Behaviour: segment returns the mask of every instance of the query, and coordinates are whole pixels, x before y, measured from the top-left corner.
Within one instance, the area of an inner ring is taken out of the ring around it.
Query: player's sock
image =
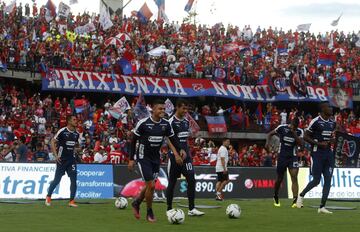
[[[148,208],[147,211],[147,221],[152,222],[156,222],[156,218],[155,218],[152,208]]]
[[[139,205],[136,199],[132,202],[131,206],[132,205],[134,215],[136,219],[140,219],[140,203]]]
[[[189,210],[193,210],[195,207],[195,180],[194,176],[190,176],[192,177],[187,178],[188,186],[187,193],[189,205]]]
[[[296,197],[293,197],[293,204],[296,204],[297,199],[297,195]]]
[[[280,207],[279,197],[276,195],[275,194],[273,198],[274,200],[274,206],[276,207]]]

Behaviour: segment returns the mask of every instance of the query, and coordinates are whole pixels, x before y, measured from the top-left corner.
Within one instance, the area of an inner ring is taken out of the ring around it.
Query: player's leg
[[[220,193],[222,193],[224,188],[225,188],[226,185],[230,182],[229,177],[229,175],[227,174],[223,174],[223,180],[220,185],[219,190]],[[222,198],[223,200],[223,195]]]
[[[216,200],[222,201],[223,200],[221,194],[221,185],[224,180],[224,177],[223,172],[217,172],[217,176],[218,180],[216,184]]]
[[[279,207],[281,206],[278,195],[279,195],[279,190],[285,174],[286,172],[287,167],[287,163],[286,159],[282,158],[278,158],[277,163],[277,167],[276,171],[277,173],[277,177],[275,182],[274,191],[274,198],[273,196],[274,201],[274,205],[275,207]]]
[[[70,185],[70,197],[69,206],[72,207],[78,207],[74,200],[75,198],[77,187],[77,182],[76,184],[77,178],[77,167],[75,161],[70,161],[67,167],[66,171],[68,176],[69,176],[71,184]]]
[[[326,161],[324,164],[323,170],[322,171],[324,178],[324,184],[322,193],[322,197],[320,207],[318,210],[319,213],[332,213],[325,208],[326,202],[327,201],[331,186],[331,181],[333,173],[334,166],[331,161],[327,160]]]
[[[151,163],[147,160],[143,159],[137,162],[139,169],[140,172],[142,176],[142,178],[145,182],[152,181],[153,179]],[[140,219],[140,206],[143,201],[145,198],[146,193],[147,189],[146,184],[145,186],[141,191],[139,195],[139,196],[136,197],[132,203],[133,212],[136,219]]]
[[[53,192],[57,186],[60,182],[62,177],[65,173],[65,170],[63,164],[59,164],[57,163],[55,174],[54,178],[49,187],[48,192],[46,198],[45,205],[50,206],[51,204],[51,196]]]
[[[298,180],[297,176],[298,176],[299,165],[299,161],[298,157],[293,157],[291,162],[288,168],[289,168],[289,173],[291,178],[292,184],[293,201],[292,206],[294,208],[296,207],[296,203],[298,195]]]
[[[205,213],[200,211],[195,208],[195,183],[196,185],[195,177],[194,168],[190,159],[189,159],[184,162],[181,172],[185,176],[187,183],[187,193],[189,208],[188,215],[191,216],[201,216],[205,214]]]
[[[151,160],[152,178],[153,179],[150,179],[146,180],[146,189],[145,196],[147,208],[147,220],[150,222],[155,222],[156,220],[155,216],[154,215],[152,207],[153,199],[155,188],[155,181],[157,180],[160,169],[160,163],[159,163],[152,161]]]
[[[299,208],[303,207],[303,199],[307,192],[308,192],[319,184],[321,179],[322,165],[322,161],[320,155],[319,157],[313,156],[311,162],[311,166],[310,168],[311,174],[313,177],[313,178],[307,185],[304,190],[300,193],[296,203],[298,209]]]
[[[178,168],[175,161],[173,159],[169,158],[168,165],[168,185],[166,190],[167,206],[167,210],[171,210],[172,209],[172,205],[174,193],[174,189],[177,181],[178,175]]]
[[[298,195],[298,187],[299,189],[298,182],[298,177],[297,179],[299,169],[297,168],[290,168],[289,170],[290,178],[291,176],[292,186],[293,200],[292,207],[294,208],[296,207],[296,203]]]

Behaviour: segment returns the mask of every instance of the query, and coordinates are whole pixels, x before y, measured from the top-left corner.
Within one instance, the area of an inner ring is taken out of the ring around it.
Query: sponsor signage
[[[356,168],[335,168],[333,173],[330,192],[329,194],[329,198],[343,199],[347,199],[360,198],[360,169]],[[301,192],[312,179],[309,168],[300,168],[298,178],[299,185],[299,189]],[[305,198],[321,198],[322,196],[323,179],[322,177],[320,184],[314,188],[305,195]],[[289,198],[292,198],[291,187],[291,181],[288,181],[288,188]],[[288,180],[290,177],[288,173]]]
[[[251,168],[229,167],[229,175],[230,183],[225,186],[224,192],[225,198],[269,198],[273,197],[273,189],[276,177],[276,168]],[[121,196],[130,197],[137,196],[143,186],[145,185],[141,177],[139,170],[130,173],[127,169],[127,167],[122,165],[116,165],[114,168],[114,184],[115,196]],[[215,198],[215,188],[217,180],[217,175],[215,172],[215,167],[203,166],[194,166],[196,183],[195,188],[197,198]],[[155,197],[165,198],[165,193],[168,182],[166,170],[167,170],[164,165],[160,170],[159,176],[155,188]],[[175,197],[187,197],[187,184],[185,177],[181,176],[178,180],[174,191]],[[286,181],[285,177],[283,184],[280,190],[280,197],[287,197]]]
[[[27,198],[32,199],[45,198],[51,181],[53,180],[56,168],[56,164],[24,163],[0,163],[0,198]],[[113,197],[113,180],[112,165],[81,165],[80,163],[77,167],[77,189],[76,198],[109,198]],[[52,198],[69,198],[70,194],[70,178],[65,174],[62,178],[60,183],[53,193]]]

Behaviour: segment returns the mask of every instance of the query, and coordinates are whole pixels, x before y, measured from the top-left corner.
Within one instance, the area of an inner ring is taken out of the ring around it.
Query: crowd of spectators
[[[246,85],[264,83],[272,85],[273,78],[283,78],[285,82],[299,87],[309,85],[352,87],[358,91],[360,75],[360,50],[356,45],[360,35],[355,32],[349,33],[334,31],[316,34],[309,32],[285,31],[281,28],[255,29],[248,26],[241,28],[230,24],[226,26],[220,23],[210,26],[187,23],[154,21],[142,22],[134,16],[121,18],[116,15],[112,18],[113,26],[105,32],[101,27],[98,15],[85,12],[76,16],[70,13],[67,18],[59,16],[48,22],[46,18],[44,6],[37,6],[35,1],[33,7],[27,4],[24,8],[20,3],[11,13],[4,13],[5,3],[0,4],[0,60],[3,67],[35,71],[45,71],[50,68],[67,68],[75,70],[101,71],[121,73],[122,69],[118,66],[118,61],[124,57],[132,63],[132,73],[140,75],[220,79],[226,82]],[[334,54],[336,60],[332,66],[318,65],[318,57],[324,55]],[[81,35],[74,34],[74,29],[89,23],[94,23],[95,30]],[[117,36],[120,32],[124,34],[121,45],[105,45],[106,39]],[[158,46],[164,46],[169,51],[159,56],[152,56],[147,53]]]
[[[50,162],[54,160],[50,147],[50,141],[58,129],[66,126],[66,115],[77,114],[79,124],[77,130],[81,133],[79,147],[75,150],[81,163],[127,163],[131,132],[135,123],[133,110],[138,98],[133,98],[131,102],[132,109],[128,110],[118,119],[112,117],[108,109],[115,103],[108,99],[105,104],[97,104],[87,99],[84,95],[77,99],[73,98],[69,99],[65,97],[61,99],[50,95],[42,96],[37,93],[33,93],[31,88],[25,89],[18,88],[12,84],[1,84],[0,92],[0,160],[4,161],[35,162]],[[255,113],[247,109],[246,120],[241,121],[237,126],[245,126],[245,131],[249,131],[253,127],[262,127],[266,133],[280,124],[286,124],[296,116],[300,115],[300,128],[306,128],[313,118],[311,114],[299,113],[295,107],[288,112],[268,103],[263,111],[264,117],[261,121]],[[272,151],[266,151],[263,146],[263,142],[252,144],[242,140],[233,140],[230,150],[230,166],[268,166],[275,165],[276,145]],[[190,140],[191,153],[195,165],[210,165],[214,163],[218,147],[213,141],[198,137]],[[235,107],[205,106],[192,107],[190,112],[196,122],[201,126],[202,130],[206,130],[206,124],[202,126],[205,115],[221,115],[228,114],[230,119]],[[335,114],[334,118],[348,133],[360,134],[360,119],[351,111],[343,111]],[[75,102],[80,99],[88,103],[87,109],[76,114]],[[304,157],[303,164],[308,165],[308,153],[305,149],[300,155]],[[163,162],[166,162],[167,147],[162,147]],[[234,127],[229,120],[229,130]],[[197,108],[201,108],[200,113]]]

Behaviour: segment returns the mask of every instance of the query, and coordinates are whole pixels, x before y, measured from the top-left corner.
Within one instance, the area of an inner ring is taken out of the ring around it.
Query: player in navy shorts
[[[62,177],[66,172],[69,177],[71,182],[70,187],[70,198],[69,207],[77,207],[74,200],[76,192],[77,187],[76,183],[77,177],[76,161],[75,152],[75,147],[78,143],[79,138],[79,134],[76,130],[77,124],[77,120],[76,116],[68,116],[66,120],[67,120],[67,126],[59,130],[54,137],[51,142],[51,148],[53,153],[56,158],[56,168],[54,180],[51,182],[46,199],[45,203],[47,206],[51,206],[51,196],[53,192],[56,187],[60,182]]]
[[[160,100],[156,100],[153,104],[152,115],[139,121],[133,131],[133,136],[131,144],[130,154],[128,167],[131,172],[134,168],[135,163],[134,160],[136,153],[136,160],[143,179],[147,185],[145,187],[141,192],[139,196],[133,201],[132,206],[134,215],[138,220],[140,217],[140,205],[146,197],[147,213],[147,219],[150,223],[156,221],[152,208],[153,195],[155,188],[155,184],[160,168],[160,149],[166,136],[168,139],[168,145],[175,155],[176,162],[182,165],[182,159],[177,151],[185,152],[180,149],[178,142],[175,138],[172,128],[169,122],[163,118],[165,114],[165,106],[164,102]]]
[[[174,190],[177,180],[181,174],[186,178],[187,184],[187,193],[189,204],[189,209],[188,216],[200,216],[204,215],[204,213],[196,209],[194,204],[195,198],[195,176],[194,169],[192,164],[192,160],[188,143],[188,139],[191,134],[189,125],[189,121],[184,117],[188,111],[188,103],[183,99],[178,99],[176,103],[176,110],[175,114],[171,117],[169,121],[172,127],[175,134],[174,137],[178,142],[181,149],[185,151],[182,157],[183,161],[182,165],[177,164],[174,154],[171,152],[169,152],[168,170],[169,182],[167,189],[166,195],[167,201],[167,209],[168,211],[172,209],[172,204],[173,200]]]
[[[279,207],[281,206],[278,195],[280,187],[287,169],[288,169],[291,177],[292,183],[293,201],[292,208],[296,207],[296,202],[298,194],[298,181],[297,179],[299,167],[299,158],[296,153],[297,146],[303,146],[303,139],[302,141],[303,134],[303,130],[299,128],[298,129],[299,121],[298,117],[295,117],[292,121],[290,125],[285,124],[283,125],[279,125],[276,129],[272,131],[268,134],[266,148],[270,148],[268,143],[272,135],[277,135],[280,139],[280,146],[277,159],[277,178],[275,183],[274,192],[274,206]]]
[[[313,119],[310,123],[308,127],[305,131],[304,140],[311,144],[312,148],[311,155],[311,174],[313,178],[299,195],[298,199],[296,204],[298,208],[303,208],[303,199],[306,193],[308,192],[319,184],[321,179],[321,174],[324,178],[324,182],[321,203],[317,213],[322,213],[331,214],[332,212],[328,211],[325,207],[326,202],[330,191],[331,184],[331,180],[335,163],[334,154],[331,148],[331,144],[334,143],[334,134],[336,127],[336,123],[331,119],[333,112],[331,107],[328,102],[324,102],[320,104],[320,108],[321,112],[319,116]]]

